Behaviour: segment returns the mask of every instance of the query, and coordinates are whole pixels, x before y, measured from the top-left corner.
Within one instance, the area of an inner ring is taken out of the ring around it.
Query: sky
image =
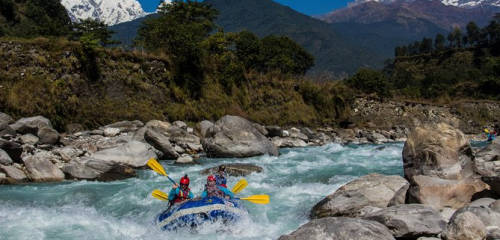
[[[341,8],[347,6],[347,3],[354,0],[275,0],[275,1],[292,8],[302,13],[309,15],[317,15],[326,13],[331,11],[335,9]],[[158,0],[139,0],[143,8],[146,12],[151,12],[155,11],[156,7],[160,1]]]

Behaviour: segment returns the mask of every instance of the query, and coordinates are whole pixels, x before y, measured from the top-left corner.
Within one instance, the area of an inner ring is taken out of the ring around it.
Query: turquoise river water
[[[247,196],[257,194],[269,194],[272,202],[267,205],[258,205],[246,202],[243,204],[250,214],[234,225],[225,226],[220,223],[206,224],[194,231],[162,232],[153,223],[156,216],[167,207],[165,203],[150,196],[151,191],[156,188],[168,192],[171,185],[166,178],[148,170],[141,170],[137,178],[107,183],[82,181],[53,184],[38,184],[7,186],[0,186],[0,239],[18,240],[27,239],[33,240],[44,239],[115,239],[119,240],[136,239],[260,239],[276,239],[281,235],[289,233],[308,221],[309,210],[319,201],[342,185],[360,176],[375,172],[385,174],[403,174],[401,153],[403,146],[402,142],[382,145],[348,145],[330,144],[326,146],[291,149],[282,149],[279,157],[264,156],[244,159],[200,159],[201,165],[179,166],[162,162],[168,174],[177,180],[185,173],[191,177],[191,189],[196,194],[200,194],[206,177],[199,174],[199,170],[225,163],[238,162],[255,164],[264,168],[263,173],[254,173],[246,177],[250,185],[239,196]],[[230,177],[227,186],[232,187],[240,178]]]

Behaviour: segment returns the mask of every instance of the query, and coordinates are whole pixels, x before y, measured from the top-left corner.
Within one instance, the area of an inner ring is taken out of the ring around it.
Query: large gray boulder
[[[116,180],[120,180],[128,178],[135,177],[136,173],[134,169],[124,165],[116,163],[97,160],[90,158],[83,158],[76,161],[76,160],[64,165],[62,171],[66,174],[68,178],[84,180],[112,181]]]
[[[481,221],[477,216],[469,212],[462,212],[455,215],[448,224],[447,228],[444,234],[443,233],[443,238],[447,240],[480,240],[485,239],[487,233],[485,225]]]
[[[500,195],[500,137],[493,141],[493,142],[483,149],[476,153],[475,158],[475,166],[476,172],[480,175],[482,180],[490,186],[492,190],[496,192],[496,194]]]
[[[58,142],[60,137],[58,132],[52,128],[47,127],[43,127],[38,130],[37,135],[39,138],[39,143],[42,144],[54,144]]]
[[[158,120],[151,120],[145,124],[146,125],[140,128],[140,129],[136,131],[133,137],[133,140],[145,142],[145,134],[148,129],[154,129],[154,131],[168,136],[167,131],[172,125],[170,123]]]
[[[214,127],[214,123],[211,123],[213,122],[207,120],[203,120],[197,124],[197,129],[202,137],[203,138],[205,138],[207,132],[213,125]]]
[[[20,183],[25,182],[29,179],[28,178],[24,172],[14,166],[8,166],[0,165],[0,172],[1,172],[5,173],[7,177],[7,181],[11,183]]]
[[[333,240],[394,240],[394,238],[385,226],[377,222],[362,219],[339,217],[326,217],[328,218],[315,219],[303,225],[290,234],[281,236],[278,240],[322,240],[324,239]]]
[[[163,134],[162,133],[161,131],[155,131],[155,128],[150,128],[152,129],[147,129],[144,135],[144,140],[145,138],[146,142],[150,144],[158,150],[162,152],[163,155],[159,158],[164,159],[176,159],[180,156],[176,151],[174,147],[169,140],[169,138]]]
[[[55,182],[64,180],[64,173],[55,165],[47,159],[36,155],[34,155],[23,158],[27,170],[31,179],[36,182]]]
[[[123,144],[113,148],[103,150],[96,152],[89,157],[102,161],[109,162],[118,163],[137,168],[145,166],[147,162],[150,158],[158,158],[152,147],[148,144],[136,141],[130,141],[130,142]]]
[[[4,150],[0,149],[0,164],[7,165],[11,165],[13,162],[9,155]]]
[[[313,207],[311,213],[311,218],[320,218],[332,216],[340,216],[355,217],[362,216],[364,212],[362,209],[367,206],[383,208],[393,205],[404,204],[406,192],[408,188],[409,184],[404,178],[395,175],[391,176],[387,176],[378,174],[371,174],[359,178],[346,184],[333,193],[322,200]]]
[[[365,219],[371,220],[379,222],[389,228],[393,236],[397,238],[412,239],[424,236],[435,236],[442,232],[446,227],[446,222],[441,217],[439,212],[428,206],[417,204],[412,204],[404,205],[404,204],[386,208],[376,212],[366,215]]]
[[[15,123],[10,125],[14,130],[22,134],[30,133],[33,134],[37,134],[40,129],[43,128],[53,128],[51,123],[50,120],[42,116],[36,116],[34,117],[22,118],[15,122]]]
[[[230,176],[246,176],[254,172],[255,172],[259,173],[263,171],[262,167],[251,164],[239,163],[233,163],[229,164],[224,164],[226,173]],[[212,174],[216,173],[219,167],[219,166],[215,167],[214,167],[202,170],[200,173],[205,175]]]
[[[287,137],[283,138],[279,137],[276,137],[272,138],[272,143],[276,146],[280,148],[290,148],[301,147],[305,147],[308,145],[304,140],[297,138]]]
[[[209,157],[249,157],[267,154],[275,156],[279,154],[277,148],[263,135],[254,127],[252,123],[245,119],[237,116],[228,116],[223,117],[216,122],[214,126],[210,128],[205,138],[202,142],[203,148]]]
[[[1,112],[0,113],[0,125],[5,124],[10,124],[15,121],[14,120],[11,116],[5,113]]]
[[[472,151],[468,141],[464,134],[459,130],[447,124],[441,123],[418,126],[410,133],[403,149],[403,157],[405,178],[410,182],[410,187],[408,193],[408,199],[410,203],[420,203],[432,206],[437,209],[445,207],[459,208],[464,206],[469,203],[473,195],[488,188],[486,184],[479,179],[479,176],[474,173]]]
[[[188,133],[187,130],[180,128],[176,126],[171,126],[171,127],[167,129],[167,135],[170,141],[175,144],[185,149],[189,149],[193,153],[202,152],[203,148],[201,144],[200,138],[193,134]]]

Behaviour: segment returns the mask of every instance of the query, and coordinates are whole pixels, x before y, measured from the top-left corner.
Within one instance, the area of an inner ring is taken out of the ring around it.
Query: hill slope
[[[335,32],[329,24],[297,12],[288,7],[281,5],[270,0],[249,0],[245,1],[235,0],[207,0],[205,1],[219,10],[220,14],[217,20],[217,24],[222,27],[227,32],[237,32],[243,30],[248,30],[262,37],[271,34],[288,36],[301,45],[315,57],[315,66],[311,71],[312,73],[327,72],[337,74],[348,73],[352,73],[362,66],[378,67],[382,65],[383,58],[359,46],[350,43],[339,34]],[[142,19],[137,19],[136,21],[120,24],[110,28],[116,32],[115,38],[126,44],[130,44],[133,39]]]

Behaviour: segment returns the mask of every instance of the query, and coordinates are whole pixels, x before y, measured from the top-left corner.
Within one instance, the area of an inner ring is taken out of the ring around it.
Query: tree
[[[389,88],[390,88],[387,77],[379,71],[365,68],[361,68],[355,75],[347,80],[347,82],[350,86],[354,88],[362,91],[368,94],[373,93],[377,93],[379,96],[384,97],[390,96]]]
[[[450,34],[448,38],[449,41],[451,36],[451,38],[453,43],[454,43],[454,47],[459,48],[463,47],[462,46],[462,34],[460,28],[456,27]]]
[[[403,56],[407,56],[407,47],[405,46],[399,46],[395,48],[395,56],[398,57]]]
[[[481,33],[480,32],[480,28],[473,22],[469,22],[466,27],[467,35],[467,40],[470,45],[473,46],[477,45],[479,42]]]
[[[302,75],[314,65],[314,57],[298,44],[286,36],[275,36],[271,35],[262,39],[262,47],[261,56],[264,61],[264,67],[263,71],[279,70],[283,73],[289,73]]]
[[[445,41],[446,41],[445,37],[441,34],[437,34],[435,38],[435,44],[434,42],[435,49],[436,51],[440,51],[444,50],[445,46]]]
[[[419,47],[419,52],[422,53],[429,53],[433,50],[432,47],[432,39],[430,38],[423,38]]]
[[[169,4],[163,4],[159,10],[158,17],[146,19],[138,31],[138,35],[135,44],[148,50],[164,52],[170,56],[173,62],[174,80],[178,85],[190,90],[194,97],[199,97],[203,83],[203,75],[200,56],[200,43],[209,36],[216,26],[214,22],[219,12],[206,3],[189,0],[185,1],[177,0]]]
[[[72,38],[75,40],[79,40],[83,38],[87,41],[96,40],[94,41],[102,46],[105,46],[113,44],[118,44],[121,42],[112,40],[112,35],[114,32],[108,29],[108,27],[105,23],[98,20],[93,20],[89,18],[89,19],[82,20],[78,23],[74,24],[73,27]]]
[[[235,40],[236,54],[239,60],[244,64],[247,69],[263,69],[261,55],[262,47],[262,43],[258,37],[254,34],[248,31],[242,31],[237,35]]]

